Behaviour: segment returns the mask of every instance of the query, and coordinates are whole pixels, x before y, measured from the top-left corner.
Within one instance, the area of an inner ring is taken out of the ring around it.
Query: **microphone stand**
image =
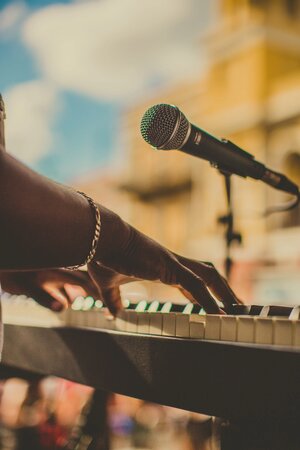
[[[232,269],[233,263],[230,250],[231,250],[232,243],[236,242],[240,245],[242,242],[242,236],[240,232],[234,231],[234,219],[232,203],[231,192],[231,178],[232,174],[225,170],[219,169],[220,174],[224,177],[226,194],[227,206],[227,213],[224,215],[218,217],[217,222],[225,226],[225,231],[224,236],[226,244],[226,254],[224,264],[226,277],[229,281]]]

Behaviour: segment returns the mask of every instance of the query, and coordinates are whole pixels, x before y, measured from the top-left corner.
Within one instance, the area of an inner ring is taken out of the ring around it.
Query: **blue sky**
[[[54,0],[0,0],[0,49],[2,61],[0,76],[0,88],[7,106],[6,136],[8,150],[33,168],[60,182],[66,182],[95,170],[113,166],[120,142],[121,126],[121,110],[163,85],[186,76],[188,66],[190,75],[199,69],[199,47],[194,46],[201,26],[206,24],[209,11],[197,0],[172,0],[144,2],[137,0]]]
[[[55,138],[46,155],[35,161],[29,162],[30,166],[42,173],[58,181],[66,182],[97,168],[101,169],[111,163],[114,157],[114,148],[116,143],[115,128],[119,123],[119,105],[115,102],[101,102],[72,91],[60,91],[60,98],[61,109],[50,127]],[[18,83],[39,79],[41,75],[40,71],[31,52],[22,42],[18,29],[1,37],[0,48],[3,63],[1,67],[0,78],[0,92],[5,92]],[[29,14],[42,7],[50,4],[65,3],[72,3],[67,0],[61,2],[45,0],[26,0]],[[2,9],[11,2],[2,0],[0,4]]]

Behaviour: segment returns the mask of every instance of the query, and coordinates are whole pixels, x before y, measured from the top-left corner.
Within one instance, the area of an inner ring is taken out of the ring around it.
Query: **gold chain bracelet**
[[[92,198],[91,198],[86,194],[84,192],[78,191],[76,192],[81,195],[88,200],[88,201],[90,205],[93,209],[95,213],[95,229],[93,238],[90,251],[89,252],[86,259],[85,260],[82,264],[74,265],[76,266],[67,267],[67,269],[72,270],[76,270],[85,265],[86,265],[92,261],[95,255],[97,246],[99,240],[101,227],[101,221],[100,212],[98,207]]]

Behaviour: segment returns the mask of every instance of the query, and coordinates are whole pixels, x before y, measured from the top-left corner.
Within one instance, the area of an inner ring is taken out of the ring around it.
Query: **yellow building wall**
[[[161,90],[124,111],[123,120],[123,138],[126,163],[116,179],[113,198],[118,212],[133,225],[171,249],[199,259],[214,261],[220,268],[224,257],[224,231],[217,221],[218,216],[225,213],[226,205],[223,178],[206,162],[175,151],[158,151],[151,148],[142,138],[139,131],[141,119],[145,111],[154,104],[161,103],[175,104],[182,110],[189,120],[217,136],[228,138],[274,169],[285,171],[286,156],[291,151],[300,152],[300,1],[294,1],[295,10],[289,11],[292,3],[281,0],[264,1],[240,0],[219,0],[219,19],[203,39],[208,61],[206,71],[195,78]],[[233,255],[237,262],[232,282],[239,295],[250,300],[255,297],[253,289],[255,282],[267,267],[272,267],[272,275],[284,263],[287,271],[298,273],[300,264],[299,227],[282,228],[287,219],[288,215],[278,215],[268,219],[262,216],[267,206],[287,201],[287,196],[281,195],[257,181],[233,177],[233,200],[237,230],[242,232],[244,240],[243,247],[233,249]],[[179,188],[189,183],[192,189]]]
[[[264,2],[245,0],[224,0],[219,2],[219,21],[204,39],[208,57],[208,67],[205,73],[195,79],[163,91],[131,108],[124,116],[124,129],[128,150],[129,165],[124,176],[128,183],[136,183],[146,190],[164,184],[174,185],[190,178],[192,182],[191,192],[146,203],[129,196],[129,219],[141,230],[157,239],[170,248],[200,259],[208,259],[220,265],[224,256],[223,229],[217,222],[217,217],[225,212],[226,203],[222,177],[205,162],[178,152],[156,151],[143,141],[138,131],[141,118],[147,108],[157,103],[176,104],[191,121],[215,135],[228,138],[254,155],[259,160],[267,162],[274,169],[281,170],[287,152],[292,149],[300,151],[299,129],[300,113],[300,55],[300,21],[296,20],[300,7],[292,14],[283,0]],[[236,228],[244,235],[244,246],[234,251],[236,258],[249,269],[252,264],[256,265],[278,257],[273,245],[267,236],[283,224],[283,217],[267,220],[261,216],[268,205],[288,199],[271,191],[260,182],[233,177],[233,200],[236,216]],[[242,283],[249,291],[250,281],[242,277],[238,289],[243,292]],[[291,259],[300,260],[297,251]],[[294,234],[289,239],[296,239]]]

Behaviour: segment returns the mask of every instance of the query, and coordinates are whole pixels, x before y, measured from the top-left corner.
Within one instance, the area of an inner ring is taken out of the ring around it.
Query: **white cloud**
[[[27,7],[23,1],[13,1],[3,8],[0,12],[0,33],[2,34],[6,33],[11,30],[20,23],[21,20],[24,19],[27,13]]]
[[[199,70],[201,57],[196,37],[207,20],[210,2],[199,2],[199,0],[153,0],[149,1],[133,0],[99,0],[95,1],[81,1],[66,5],[55,5],[49,6],[33,14],[25,23],[23,34],[24,41],[34,52],[45,77],[64,89],[70,89],[101,99],[128,99],[143,92],[152,81],[163,79],[172,80],[190,75]]]
[[[7,118],[5,122],[6,134],[6,146],[8,151],[19,159],[28,164],[33,164],[37,161],[49,151],[53,138],[51,130],[52,123],[59,106],[57,93],[53,86],[47,82],[39,81],[32,81],[17,85],[4,93],[4,97],[7,114]]]

